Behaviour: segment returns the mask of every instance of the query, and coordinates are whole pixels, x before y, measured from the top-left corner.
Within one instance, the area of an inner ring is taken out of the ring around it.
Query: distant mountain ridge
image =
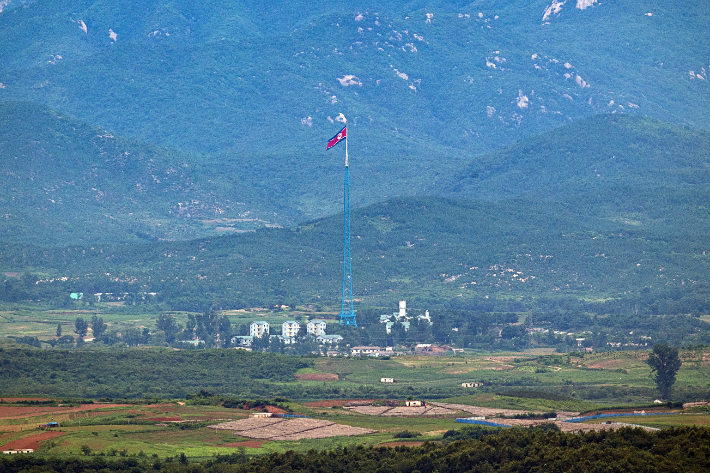
[[[629,314],[634,303],[656,304],[656,313],[686,313],[710,308],[706,279],[710,263],[710,223],[683,226],[692,217],[679,208],[676,222],[652,226],[602,218],[569,211],[561,204],[520,199],[494,202],[470,202],[431,197],[410,197],[390,200],[355,210],[352,215],[353,289],[359,307],[395,307],[397,300],[410,300],[413,307],[444,306],[474,310],[525,311],[547,300],[577,300],[599,305],[597,311]],[[22,278],[11,278],[5,290],[17,298],[27,280],[32,283],[28,291],[41,301],[59,301],[70,292],[157,293],[166,308],[201,311],[213,304],[232,309],[270,305],[316,304],[321,307],[339,307],[342,276],[342,217],[332,216],[286,229],[262,228],[255,232],[177,242],[148,242],[129,245],[96,244],[55,248],[8,244],[0,255],[0,270],[22,272]],[[601,307],[607,300],[609,309]]]
[[[0,239],[37,244],[111,243],[150,239],[182,240],[270,226],[289,226],[307,219],[307,213],[294,208],[299,199],[322,197],[342,206],[342,156],[334,155],[333,163],[313,163],[333,173],[327,182],[298,171],[298,163],[278,163],[278,155],[252,168],[194,153],[187,153],[134,142],[32,103],[4,102],[0,104],[0,207],[5,218],[0,230]],[[405,189],[402,193],[444,196],[458,200],[514,202],[518,200],[546,202],[576,214],[652,228],[684,218],[683,227],[703,228],[710,223],[706,209],[710,193],[710,133],[674,126],[650,118],[604,115],[581,120],[470,161],[465,165],[441,174],[437,180]],[[355,203],[374,199],[359,158],[355,158],[350,178]],[[391,189],[398,183],[386,182],[386,173],[379,178]]]
[[[190,154],[205,154],[261,191],[294,218],[313,218],[339,211],[339,156],[325,153],[323,142],[338,128],[332,121],[342,111],[350,120],[352,162],[360,167],[365,195],[352,195],[357,206],[397,196],[436,192],[431,183],[482,154],[598,113],[647,115],[671,123],[707,130],[710,119],[710,85],[708,81],[710,40],[705,33],[710,11],[697,2],[625,2],[488,0],[474,4],[387,0],[376,3],[283,1],[255,2],[212,0],[196,3],[183,0],[132,2],[125,0],[39,0],[23,5],[13,0],[0,15],[0,101],[29,101],[42,104],[117,135]]]
[[[569,209],[608,218],[640,219],[647,223],[661,219],[670,219],[681,210],[695,215],[690,225],[699,220],[707,221],[706,204],[710,195],[710,132],[677,127],[649,118],[612,115],[598,115],[559,128],[478,158],[452,175],[442,178],[437,185],[441,194],[457,199],[478,200],[494,200],[520,198],[565,202]]]
[[[270,223],[268,214],[260,202],[269,199],[252,188],[243,186],[235,189],[230,179],[237,176],[222,176],[213,169],[204,170],[205,164],[201,156],[187,155],[155,146],[143,144],[115,136],[109,131],[90,126],[39,105],[26,102],[0,102],[0,204],[5,220],[0,229],[0,240],[42,244],[66,244],[70,242],[119,242],[143,239],[189,239],[213,232],[221,226],[224,231],[251,230]]]

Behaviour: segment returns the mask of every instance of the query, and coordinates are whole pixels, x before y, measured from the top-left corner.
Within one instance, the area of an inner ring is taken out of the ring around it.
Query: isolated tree
[[[228,318],[222,315],[219,320],[218,325],[219,335],[222,347],[227,349],[231,343],[232,329],[231,324]]]
[[[194,330],[197,324],[194,315],[188,313],[188,317],[185,328],[185,329],[187,333],[189,341],[190,340],[192,339],[194,334]]]
[[[106,330],[108,325],[104,323],[102,318],[98,317],[94,315],[91,321],[91,326],[95,339],[99,339]]]
[[[165,333],[165,339],[167,343],[171,343],[175,340],[175,335],[179,328],[176,323],[175,318],[171,315],[163,313],[157,318],[156,323],[157,328]]]
[[[137,346],[141,343],[142,339],[142,333],[140,329],[134,327],[130,327],[122,331],[122,340],[129,346]]]
[[[74,332],[83,338],[87,333],[89,324],[81,317],[78,317],[75,321],[75,328]]]
[[[56,333],[56,337],[58,338],[62,336],[62,332],[61,323],[58,323],[57,326]]]
[[[652,368],[652,376],[663,399],[669,399],[673,385],[675,382],[677,373],[682,363],[678,355],[678,349],[664,343],[660,344],[655,344],[646,362]]]

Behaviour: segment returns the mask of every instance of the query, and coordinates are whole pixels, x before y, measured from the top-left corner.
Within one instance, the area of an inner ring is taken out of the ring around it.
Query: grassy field
[[[17,441],[30,441],[32,437],[47,432],[39,429],[38,425],[52,418],[60,421],[60,427],[51,431],[56,437],[42,441],[37,454],[68,455],[94,455],[174,458],[183,453],[192,459],[197,460],[240,451],[252,455],[291,450],[303,452],[313,449],[320,450],[364,444],[377,445],[397,441],[439,441],[447,430],[464,428],[464,424],[456,423],[455,417],[468,415],[460,412],[455,415],[435,417],[382,417],[359,414],[342,408],[315,407],[293,402],[286,404],[294,411],[314,418],[351,426],[377,430],[375,434],[290,441],[257,441],[234,435],[228,430],[215,430],[207,427],[224,421],[245,419],[250,412],[213,406],[198,406],[180,405],[177,401],[155,405],[128,405],[105,408],[96,403],[93,410],[78,412],[66,419],[62,413],[36,415],[29,413],[18,418],[0,420],[0,445],[5,446]],[[671,413],[667,415],[615,417],[611,421],[662,428],[684,425],[710,426],[710,412],[692,412],[693,409],[703,411],[708,407],[691,408],[685,413]],[[447,402],[496,407],[522,407],[533,408],[592,407],[592,404],[556,404],[551,401],[512,398],[487,394],[450,398]],[[421,435],[412,439],[396,439],[395,434],[407,430]],[[18,425],[22,427],[23,431],[3,431]],[[0,410],[9,407],[10,403],[3,403]]]
[[[108,327],[108,331],[136,327],[140,328],[147,327],[153,330],[160,312],[146,312],[132,311],[128,313],[123,307],[123,303],[97,303],[92,306],[86,305],[80,309],[66,309],[44,310],[28,308],[5,310],[0,309],[0,339],[9,336],[21,337],[25,336],[36,337],[42,340],[49,340],[55,337],[58,323],[62,328],[62,334],[74,336],[75,320],[80,317],[89,322],[94,315],[101,317]],[[298,319],[304,322],[309,319],[320,318],[331,324],[339,322],[335,317],[336,312],[307,312],[287,309],[275,311],[276,310],[255,308],[240,310],[224,311],[219,313],[228,318],[232,324],[248,325],[253,321],[264,320],[270,323],[272,334],[281,334],[281,325],[284,321]],[[170,312],[176,319],[178,324],[184,326],[190,312]]]
[[[299,384],[327,398],[330,391],[348,392],[349,387],[386,388],[380,379],[386,377],[394,378],[393,390],[388,392],[402,401],[412,392],[449,392],[451,396],[437,401],[488,408],[528,411],[592,412],[618,406],[626,407],[628,413],[651,405],[658,395],[645,360],[648,350],[578,354],[556,354],[546,351],[507,353],[469,352],[452,356],[398,356],[387,359],[363,358],[313,358],[311,367],[302,369],[296,374],[337,374],[337,381],[295,379],[274,384]],[[208,429],[208,425],[246,418],[251,412],[214,406],[185,405],[185,400],[167,400],[159,404],[94,404],[81,406],[74,404],[58,407],[0,402],[0,446],[13,445],[43,432],[37,425],[52,421],[60,422],[61,435],[43,440],[39,445],[39,454],[82,455],[88,452],[99,455],[176,457],[182,453],[195,459],[242,451],[250,455],[274,452],[320,450],[361,444],[376,445],[397,441],[395,434],[404,430],[422,434],[415,441],[440,440],[446,430],[463,428],[454,418],[472,416],[463,412],[437,417],[381,417],[362,414],[339,407],[309,405],[298,400],[281,403],[294,412],[339,424],[376,430],[375,434],[290,441],[257,441],[233,435],[231,431]],[[9,335],[49,339],[55,336],[57,324],[61,324],[63,333],[72,334],[76,316],[89,320],[95,312],[89,310],[17,311],[0,311],[0,339]],[[694,401],[704,400],[710,392],[710,349],[681,350],[682,365],[675,384],[676,393]],[[645,417],[618,417],[612,421],[663,428],[681,425],[710,426],[708,406],[697,406],[680,413]],[[100,315],[111,328],[143,326],[153,327],[156,314],[126,314],[118,307],[102,306]],[[287,311],[252,310],[227,312],[232,324],[264,319],[274,324],[306,314]],[[483,382],[483,388],[462,388],[461,382]],[[185,322],[188,313],[175,313],[181,323]],[[418,399],[433,401],[418,393]]]
[[[30,438],[43,432],[38,426],[52,419],[60,421],[60,436],[43,442],[39,450],[44,453],[79,455],[84,454],[81,447],[86,446],[95,454],[126,456],[146,456],[173,457],[183,453],[192,458],[202,458],[231,453],[242,447],[249,454],[256,454],[292,450],[305,452],[311,449],[328,449],[365,443],[372,445],[393,441],[395,433],[406,430],[422,434],[417,440],[438,439],[447,430],[459,427],[454,418],[383,418],[360,415],[341,409],[312,408],[296,403],[289,404],[295,411],[317,418],[342,424],[378,430],[376,434],[352,437],[334,437],[326,439],[310,439],[294,441],[268,441],[257,447],[226,446],[250,440],[245,438],[233,435],[231,431],[210,429],[206,426],[247,417],[249,412],[212,406],[181,406],[175,403],[156,405],[133,405],[102,409],[100,404],[95,405],[97,409],[72,416],[73,418],[64,420],[63,414],[26,415],[20,418],[0,420],[0,444],[5,445],[17,440]],[[24,430],[16,432],[3,432],[3,429],[20,425]]]
[[[642,394],[631,394],[622,399],[618,396],[593,398],[595,403],[642,402],[652,401],[655,386],[650,376],[650,369],[644,361],[645,352],[612,352],[581,357],[554,355],[535,356],[522,353],[470,356],[428,357],[402,356],[388,360],[333,358],[316,360],[316,371],[337,374],[341,381],[336,385],[345,386],[349,383],[379,386],[381,377],[393,377],[397,386],[449,388],[451,392],[465,396],[475,393],[469,388],[462,388],[460,383],[475,381],[484,383],[484,392],[499,392],[524,388],[553,393],[563,391],[569,399],[585,399],[588,386],[605,387],[618,387],[620,392],[631,388],[642,390]],[[678,376],[678,386],[706,386],[710,368],[707,361],[684,364]]]
[[[614,422],[631,424],[663,429],[666,428],[684,426],[691,426],[706,427],[710,426],[710,413],[675,413],[677,414],[645,416],[634,416],[609,418],[610,421]],[[598,423],[601,421],[597,420],[595,421],[589,421],[586,423]]]
[[[1,415],[14,405],[6,401],[0,405],[0,443],[5,445],[43,433],[37,425],[51,420],[60,421],[59,436],[42,442],[39,448],[40,454],[67,455],[83,455],[87,453],[112,456],[156,456],[160,458],[176,457],[182,453],[195,460],[238,451],[251,455],[290,450],[305,452],[311,449],[321,450],[360,444],[377,445],[401,440],[394,437],[397,433],[405,430],[421,434],[414,441],[441,440],[444,432],[465,426],[454,421],[457,416],[470,416],[461,412],[450,416],[428,417],[380,417],[361,414],[340,408],[310,406],[295,402],[285,403],[292,411],[314,418],[351,426],[372,429],[378,433],[350,437],[337,437],[291,441],[256,441],[233,435],[231,431],[210,429],[206,427],[225,421],[243,419],[249,415],[248,411],[212,406],[193,406],[178,401],[147,405],[125,405],[109,407],[99,404],[86,406],[88,410],[66,413],[57,408],[55,412],[29,412],[10,418]],[[497,408],[579,410],[601,408],[599,404],[576,401],[561,402],[542,399],[528,399],[482,393],[447,399],[447,402]],[[638,417],[617,417],[613,421],[664,428],[679,425],[710,426],[710,413],[701,411],[707,408],[695,407],[696,413],[662,415],[644,418]],[[22,431],[8,431],[19,426]]]

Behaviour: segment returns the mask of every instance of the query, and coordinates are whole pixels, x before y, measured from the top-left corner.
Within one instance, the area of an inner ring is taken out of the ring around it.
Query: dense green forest
[[[236,350],[179,351],[165,350],[115,350],[111,351],[35,350],[0,348],[0,377],[3,381],[2,389],[4,393],[31,393],[99,398],[128,398],[157,396],[184,398],[188,393],[195,392],[202,388],[220,387],[220,392],[238,395],[269,397],[268,386],[287,381],[292,381],[297,370],[310,365],[308,359]]]
[[[684,314],[710,311],[704,280],[710,258],[710,239],[702,228],[679,228],[673,221],[656,228],[575,214],[559,205],[534,201],[478,202],[452,201],[439,198],[410,198],[387,201],[352,212],[353,283],[356,297],[363,298],[363,306],[395,306],[397,300],[408,299],[416,307],[442,306],[452,309],[522,311],[542,306],[592,307],[601,313],[611,313]],[[158,302],[166,309],[204,311],[214,303],[223,308],[235,308],[312,303],[334,305],[340,298],[342,239],[342,217],[335,216],[285,229],[267,228],[250,233],[180,242],[160,242],[131,245],[89,245],[56,248],[7,243],[0,255],[0,266],[6,272],[19,272],[18,277],[6,276],[0,291],[0,300],[15,302],[30,299],[62,307],[70,292],[133,294],[131,303]]]
[[[710,468],[710,433],[706,428],[685,427],[650,433],[640,429],[625,428],[615,431],[597,431],[575,434],[537,429],[509,429],[494,433],[480,429],[463,429],[444,436],[444,442],[430,442],[420,447],[377,448],[360,446],[324,452],[311,451],[304,454],[291,451],[249,458],[243,452],[219,456],[202,463],[193,463],[184,455],[168,459],[139,457],[116,459],[101,456],[65,458],[14,455],[0,457],[0,465],[6,473],[37,471],[49,473],[74,473],[112,471],[120,473],[156,472],[181,473],[276,473],[299,472],[388,473],[533,472],[600,472],[613,471],[636,472],[704,472]]]

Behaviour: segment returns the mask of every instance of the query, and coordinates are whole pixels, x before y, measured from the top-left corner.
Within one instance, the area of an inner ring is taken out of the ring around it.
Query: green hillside
[[[684,313],[705,309],[704,282],[710,258],[710,238],[707,229],[663,227],[649,228],[569,212],[561,205],[520,200],[487,203],[456,202],[437,198],[410,198],[394,200],[360,209],[353,213],[352,236],[354,291],[360,306],[393,306],[398,299],[412,300],[415,306],[450,303],[449,307],[488,310],[528,310],[534,301],[548,298],[595,301],[618,298],[610,307],[630,307],[632,303],[653,299],[659,313]],[[135,245],[76,247],[52,249],[8,245],[1,255],[0,271],[25,273],[21,278],[7,278],[3,300],[17,300],[24,297],[60,304],[69,292],[155,292],[168,307],[201,311],[214,302],[227,309],[277,304],[314,303],[325,307],[337,305],[340,295],[342,240],[342,218],[337,216],[285,229],[261,229],[253,233],[181,242],[160,242]],[[696,289],[700,292],[691,303],[678,301]],[[662,302],[672,293],[672,302]]]
[[[0,229],[0,240],[43,245],[65,245],[77,242],[118,243],[150,239],[184,240],[276,225],[289,226],[304,219],[316,207],[327,204],[335,213],[342,205],[342,156],[333,153],[328,163],[306,157],[293,163],[275,153],[253,165],[194,153],[186,153],[135,142],[40,106],[25,102],[0,102],[0,199],[6,223]],[[470,159],[456,169],[428,171],[439,179],[403,189],[385,173],[377,174],[357,157],[353,158],[351,178],[353,208],[385,197],[391,193],[443,195],[458,200],[508,201],[512,199],[557,203],[576,218],[594,217],[618,222],[624,230],[657,229],[675,234],[692,225],[694,233],[707,228],[708,174],[710,133],[678,127],[647,118],[600,114],[528,139],[496,152]],[[328,170],[328,178],[318,178],[317,167]],[[426,171],[412,180],[426,180]]]
[[[710,133],[674,126],[649,118],[600,115],[565,126],[473,160],[460,171],[439,181],[438,187],[443,195],[468,200],[523,198],[564,203],[569,210],[583,215],[607,218],[625,223],[626,228],[666,226],[665,231],[673,231],[674,226],[707,228],[710,173]]]
[[[547,16],[548,0],[463,3],[417,1],[365,3],[287,1],[253,2],[214,0],[196,3],[183,0],[134,2],[97,0],[36,1],[17,9],[14,1],[0,15],[0,100],[41,103],[118,135],[188,153],[208,153],[210,166],[247,179],[290,216],[322,217],[338,210],[340,152],[325,153],[324,142],[340,125],[331,121],[341,112],[350,118],[350,150],[368,195],[352,197],[358,206],[398,196],[437,192],[430,183],[476,156],[598,113],[647,115],[671,123],[706,129],[710,119],[710,85],[707,80],[709,40],[704,33],[710,11],[697,2],[596,3],[582,10],[569,1]]]
[[[204,157],[193,153],[189,155],[117,137],[108,131],[90,126],[39,105],[26,102],[0,102],[0,205],[5,220],[0,229],[0,240],[40,244],[67,244],[75,242],[120,242],[144,239],[187,239],[213,233],[220,227],[228,231],[254,229],[269,223],[274,210],[280,210],[278,203],[266,204],[269,195],[249,184],[243,185],[237,173],[224,175]],[[289,214],[280,217],[281,222],[289,222]]]
[[[527,310],[532,299],[615,300],[616,308],[655,304],[655,313],[687,313],[705,310],[705,277],[710,256],[707,171],[710,142],[708,133],[679,128],[650,119],[610,115],[589,118],[474,160],[461,170],[431,186],[439,193],[457,198],[415,197],[393,199],[354,210],[352,224],[354,290],[363,305],[390,306],[399,299],[457,306]],[[129,240],[116,235],[86,245],[51,248],[26,244],[55,234],[58,242],[66,242],[72,234],[61,234],[61,223],[91,235],[94,215],[108,206],[116,209],[116,232],[131,218],[125,207],[160,217],[166,227],[189,226],[191,232],[205,219],[172,214],[167,203],[187,190],[226,203],[233,192],[247,186],[230,186],[223,177],[197,166],[193,176],[165,171],[191,165],[195,162],[158,148],[140,147],[124,140],[101,137],[105,133],[27,104],[34,124],[49,139],[38,144],[26,139],[11,142],[29,158],[26,170],[11,162],[4,173],[7,206],[24,210],[28,220],[4,227],[9,242],[0,253],[0,271],[25,273],[22,278],[8,277],[3,300],[36,299],[61,303],[68,292],[156,292],[168,307],[202,310],[213,302],[235,308],[285,302],[336,305],[341,293],[342,217],[337,215],[285,228],[263,228],[251,233],[176,242],[111,245]],[[69,200],[68,209],[85,209],[86,220],[59,212],[42,214],[26,204],[36,187],[46,191],[34,199]],[[359,177],[352,180],[352,195],[367,196],[370,190]],[[157,171],[140,169],[150,158],[165,180],[156,183]],[[145,187],[146,199],[137,199],[136,182]],[[93,207],[99,189],[104,192],[102,205]],[[76,161],[54,160],[55,153],[73,157]],[[268,191],[255,187],[255,203]],[[23,199],[12,200],[12,193],[24,192]],[[73,143],[72,153],[65,152],[64,143]],[[277,187],[288,188],[286,181],[273,183]]]

